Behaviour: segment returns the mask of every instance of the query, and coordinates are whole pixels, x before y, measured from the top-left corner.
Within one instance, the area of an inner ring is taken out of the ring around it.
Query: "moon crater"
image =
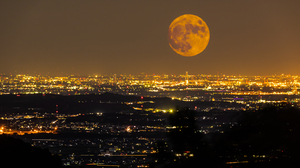
[[[208,27],[204,21],[199,17],[195,15],[187,14],[180,16],[177,18],[170,24],[169,29],[168,38],[170,47],[177,53],[183,56],[188,56],[186,57],[194,56],[200,53],[205,49],[208,44],[210,36],[209,30]]]

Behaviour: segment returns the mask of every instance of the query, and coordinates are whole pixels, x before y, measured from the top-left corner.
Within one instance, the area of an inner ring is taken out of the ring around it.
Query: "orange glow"
[[[170,24],[168,36],[169,42],[170,47],[177,53],[183,56],[189,57],[194,56],[200,53],[205,49],[208,44],[210,38],[210,34],[209,29],[205,22],[199,17],[195,15],[189,14],[185,14],[178,17]]]
[[[0,130],[0,134],[8,134],[12,135],[16,133],[16,134],[21,135],[28,134],[32,134],[45,133],[49,133],[56,134],[56,132],[57,128],[56,128],[53,130],[42,131],[38,130],[25,131],[15,130],[10,129],[6,129],[3,127],[1,127]]]
[[[126,131],[130,133],[131,131],[132,133],[132,128],[131,130],[129,125],[126,129]]]

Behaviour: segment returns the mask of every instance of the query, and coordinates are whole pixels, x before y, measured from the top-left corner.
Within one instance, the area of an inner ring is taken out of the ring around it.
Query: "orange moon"
[[[210,36],[209,28],[208,27],[206,23],[199,17],[195,15],[189,14],[185,14],[178,17],[170,24],[168,34],[168,38],[170,47],[177,53],[183,56],[189,57],[197,55],[203,51],[207,46],[209,42]]]

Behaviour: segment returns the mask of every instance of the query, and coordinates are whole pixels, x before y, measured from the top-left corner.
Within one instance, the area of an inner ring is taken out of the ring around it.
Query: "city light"
[[[4,76],[0,76],[0,82],[2,86],[0,89],[0,95],[7,94],[15,94],[19,97],[22,94],[41,94],[45,95],[50,94],[77,95],[94,94],[118,90],[120,93],[130,95],[140,95],[142,101],[146,95],[141,95],[140,91],[151,93],[159,93],[167,91],[171,92],[184,91],[201,91],[218,92],[215,94],[242,95],[299,95],[298,88],[300,88],[300,76],[282,75],[260,76],[207,75],[203,74],[194,74],[196,75],[187,74],[174,76],[162,75],[133,75],[129,76],[120,74],[116,75],[110,76],[97,76],[80,77],[68,76],[62,77],[40,76],[41,75],[33,76],[26,75]],[[177,99],[187,101],[194,101],[191,99],[183,99],[183,97],[170,96],[173,100]],[[112,87],[115,83],[114,77],[118,77],[117,88]],[[181,82],[182,77],[189,82]]]

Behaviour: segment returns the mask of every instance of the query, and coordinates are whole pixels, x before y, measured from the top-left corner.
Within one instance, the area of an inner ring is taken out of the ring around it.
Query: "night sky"
[[[118,0],[13,0],[0,0],[0,73],[24,74],[63,75],[121,74],[138,74],[142,72],[149,74],[184,74],[186,70],[191,74],[260,75],[285,74],[300,75],[300,0],[294,0]],[[177,54],[171,49],[168,43],[168,29],[171,22],[177,17],[184,14],[193,14],[202,18],[208,26],[210,31],[210,41],[206,49],[198,55],[193,57],[184,57]]]

